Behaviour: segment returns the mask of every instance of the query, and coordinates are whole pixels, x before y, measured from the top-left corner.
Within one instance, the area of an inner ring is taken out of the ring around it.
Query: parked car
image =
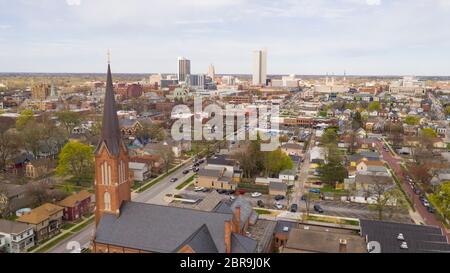
[[[178,179],[178,178],[173,178],[169,181],[173,183],[179,180]]]
[[[319,204],[315,204],[317,205],[314,205],[314,210],[319,213],[324,213],[324,211],[320,205]]]
[[[205,159],[201,159],[198,163],[201,164],[205,163]]]
[[[262,196],[262,194],[258,192],[255,192],[251,194],[252,199],[253,198],[257,198]]]
[[[310,193],[319,194],[321,193],[320,189],[310,189],[309,191]]]
[[[281,203],[277,202],[275,205],[275,208],[280,210],[283,209],[283,205]]]
[[[205,188],[201,191],[205,193],[211,192],[210,191],[210,189],[209,188]]]
[[[225,194],[226,192],[226,190],[222,189],[217,189],[217,192],[220,194]]]
[[[319,186],[320,186],[324,183],[320,182],[315,182],[312,184]]]
[[[435,213],[435,210],[430,204],[427,208],[428,212],[433,213]]]
[[[245,195],[246,191],[247,190],[241,189],[237,191],[239,192],[238,193],[241,195]]]
[[[277,195],[277,197],[276,195],[274,199],[277,201],[284,200],[285,198],[285,196],[281,195]]]
[[[197,167],[193,169],[193,172],[197,173],[197,171],[198,173],[200,169]]]
[[[301,200],[302,201],[307,201],[307,196],[306,195],[302,195]]]
[[[191,171],[189,170],[184,170],[183,173],[185,175],[189,173]]]
[[[292,204],[291,207],[290,211],[294,213],[298,211],[298,205],[296,204]]]
[[[194,190],[196,192],[200,192],[204,191],[205,188],[203,187],[195,187]]]
[[[258,200],[257,203],[258,207],[264,208],[265,206],[264,202],[262,200]]]
[[[235,194],[235,190],[226,190],[226,194],[228,195],[232,195]]]

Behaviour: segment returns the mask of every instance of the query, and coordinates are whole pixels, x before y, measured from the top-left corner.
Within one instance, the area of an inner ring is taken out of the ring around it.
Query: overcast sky
[[[268,74],[343,74],[345,69],[348,74],[371,75],[450,75],[450,0],[207,0],[0,0],[0,72],[104,72],[108,47],[112,52],[113,72],[146,73],[176,71],[176,60],[178,56],[184,56],[192,60],[192,73],[206,73],[209,63],[215,64],[217,73],[252,73],[252,50],[260,48],[268,48]]]

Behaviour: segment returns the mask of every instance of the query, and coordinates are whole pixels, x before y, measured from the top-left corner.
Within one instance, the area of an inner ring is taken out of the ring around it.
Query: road
[[[159,182],[146,191],[138,194],[135,194],[132,198],[133,201],[145,203],[156,204],[160,205],[165,204],[163,201],[163,197],[168,193],[174,192],[176,187],[184,182],[193,175],[192,171],[188,174],[184,175],[183,171],[188,168],[192,165],[192,160],[182,165],[184,166],[180,168],[172,174]],[[67,249],[68,243],[74,241],[79,243],[81,247],[88,247],[93,238],[95,225],[91,223],[79,232],[57,244],[57,245],[48,251],[50,253],[70,253],[72,249]],[[170,182],[170,179],[175,177],[179,179],[176,183]]]
[[[446,234],[450,241],[450,235],[443,224],[437,220],[435,215],[429,212],[422,204],[420,200],[418,195],[415,194],[409,185],[406,180],[405,175],[401,167],[401,159],[393,157],[391,153],[383,150],[383,144],[379,141],[377,141],[377,145],[380,152],[383,156],[383,158],[390,166],[394,171],[397,177],[400,179],[401,187],[412,200],[414,207],[424,221],[426,225],[437,226],[442,228]]]

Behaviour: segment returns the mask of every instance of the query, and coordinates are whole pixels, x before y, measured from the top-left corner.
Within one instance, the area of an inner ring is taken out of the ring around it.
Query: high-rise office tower
[[[215,76],[215,67],[211,64],[208,69],[208,75],[214,82]]]
[[[178,67],[177,71],[178,79],[179,82],[185,82],[186,80],[186,76],[191,74],[190,60],[187,59],[183,57],[179,57],[177,63]]]
[[[262,50],[258,50],[254,51],[254,66],[253,71],[253,85],[266,85],[267,75],[267,51],[268,50],[264,49]]]

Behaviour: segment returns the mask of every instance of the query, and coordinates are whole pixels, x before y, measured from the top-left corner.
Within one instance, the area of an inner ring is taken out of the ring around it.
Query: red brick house
[[[82,217],[85,214],[90,212],[91,208],[91,193],[85,190],[84,190],[72,195],[61,201],[60,201],[58,205],[64,207],[64,212],[63,216],[65,221],[75,221]]]

